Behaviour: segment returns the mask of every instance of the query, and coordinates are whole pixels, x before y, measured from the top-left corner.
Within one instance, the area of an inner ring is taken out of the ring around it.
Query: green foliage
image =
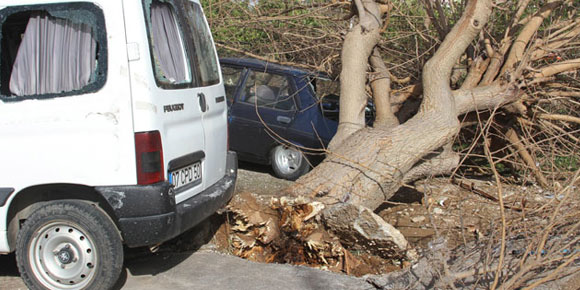
[[[574,155],[569,155],[571,156],[556,156],[554,159],[554,164],[558,169],[573,172],[579,169],[580,169],[580,161],[578,156]]]

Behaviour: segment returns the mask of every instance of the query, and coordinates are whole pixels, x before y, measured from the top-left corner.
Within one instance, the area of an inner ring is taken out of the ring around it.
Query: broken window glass
[[[219,66],[213,44],[211,40],[211,33],[205,21],[201,7],[199,4],[184,0],[186,9],[188,22],[191,27],[195,56],[198,64],[202,86],[207,86],[219,83]]]
[[[17,6],[0,11],[0,17],[2,21],[0,69],[1,73],[0,88],[3,98],[20,99],[35,97],[73,94],[82,91],[94,91],[100,88],[104,82],[104,67],[99,68],[100,57],[105,58],[99,51],[99,38],[96,27],[99,23],[104,26],[104,21],[101,10],[88,2],[70,7],[62,5]]]

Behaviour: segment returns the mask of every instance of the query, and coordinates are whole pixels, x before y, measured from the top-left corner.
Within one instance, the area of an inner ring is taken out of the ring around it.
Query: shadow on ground
[[[2,267],[0,267],[0,277],[8,276],[19,277],[19,272],[17,266],[15,256],[13,252],[12,254],[8,255],[0,255],[0,265],[2,265]]]
[[[155,247],[125,248],[125,259],[123,272],[115,288],[120,290],[126,282],[128,272],[133,276],[145,276],[149,275],[154,276],[167,271],[177,266],[187,259],[203,246],[209,244],[224,221],[223,215],[218,214],[214,214],[193,228],[173,239]],[[179,253],[179,255],[174,254]]]

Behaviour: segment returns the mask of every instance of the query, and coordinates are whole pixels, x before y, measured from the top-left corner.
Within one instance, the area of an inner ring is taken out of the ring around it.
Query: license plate
[[[197,162],[187,166],[170,172],[169,177],[169,182],[174,185],[174,189],[178,189],[201,180],[202,177],[201,162]]]

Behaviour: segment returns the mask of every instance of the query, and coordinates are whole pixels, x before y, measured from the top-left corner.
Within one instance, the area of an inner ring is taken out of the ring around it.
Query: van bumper
[[[173,190],[170,184],[166,182],[145,186],[105,187],[100,187],[96,190],[105,198],[114,211],[117,218],[117,223],[125,244],[130,247],[148,246],[164,242],[192,228],[224,206],[233,197],[237,175],[237,156],[235,152],[228,152],[226,174],[223,178],[204,191],[176,205]]]

